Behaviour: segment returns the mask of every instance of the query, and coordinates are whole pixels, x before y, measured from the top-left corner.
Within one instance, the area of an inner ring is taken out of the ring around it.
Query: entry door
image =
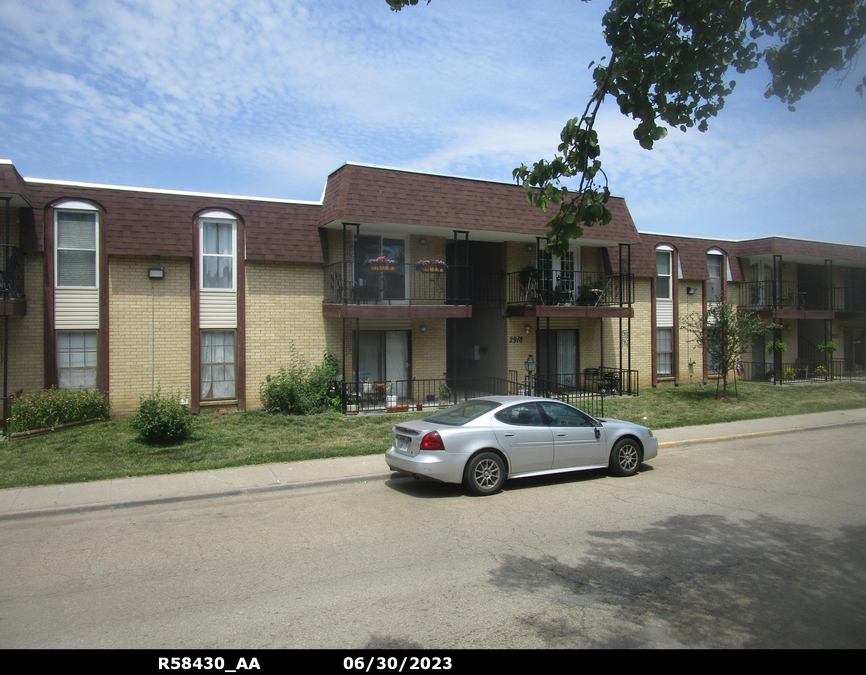
[[[577,294],[580,284],[580,248],[572,243],[572,247],[561,257],[553,256],[541,248],[538,249],[537,265],[539,276],[539,289],[545,293],[544,304],[576,303]]]
[[[844,362],[846,374],[858,374],[863,372],[866,364],[866,341],[863,340],[866,333],[863,328],[846,328],[844,332]]]
[[[537,336],[538,364],[541,376],[556,384],[577,387],[580,381],[578,376],[579,370],[579,344],[578,329],[561,329],[548,331],[540,330]]]
[[[361,380],[367,380],[371,382],[407,382],[409,378],[409,331],[359,331],[359,350],[358,361]]]

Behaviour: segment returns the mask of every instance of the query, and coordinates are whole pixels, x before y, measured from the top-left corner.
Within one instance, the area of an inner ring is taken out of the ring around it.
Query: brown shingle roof
[[[823,259],[828,259],[838,263],[851,263],[866,264],[866,247],[862,246],[837,244],[825,242],[802,240],[774,236],[765,238],[737,242],[737,247],[740,255],[746,257],[772,254],[813,259],[814,263],[820,263]]]
[[[543,236],[553,211],[545,212],[527,203],[524,190],[519,186],[481,180],[425,174],[398,170],[346,164],[329,176],[324,199],[321,224],[326,225],[335,221],[388,223],[410,225],[423,225],[462,230],[492,231]],[[640,238],[623,198],[612,198],[609,207],[614,216],[610,225],[586,228],[583,239],[612,242],[637,242]]]
[[[298,204],[239,198],[201,195],[171,194],[110,187],[87,187],[49,183],[31,182],[28,186],[32,200],[35,222],[42,223],[44,206],[62,199],[90,200],[105,208],[106,245],[108,254],[125,255],[156,255],[188,257],[192,255],[193,235],[192,225],[195,214],[203,210],[226,210],[238,214],[243,220],[246,230],[246,259],[303,262],[324,262],[317,227],[321,207],[314,204]]]

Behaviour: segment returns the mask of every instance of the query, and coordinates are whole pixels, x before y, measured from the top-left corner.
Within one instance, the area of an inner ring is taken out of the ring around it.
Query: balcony
[[[866,289],[857,289],[847,286],[837,286],[827,283],[786,281],[779,282],[769,281],[742,282],[739,286],[738,305],[760,311],[772,310],[776,317],[831,318],[830,313],[835,311],[866,312]]]
[[[507,313],[512,316],[565,317],[633,317],[634,287],[634,275],[607,275],[591,272],[572,272],[533,269],[506,274],[506,291]]]
[[[24,256],[17,247],[6,245],[0,245],[0,251],[2,255],[0,273],[0,300],[2,300],[0,315],[8,316],[17,315],[24,315],[26,311],[26,303],[24,289]]]
[[[372,269],[367,265],[356,265],[350,262],[335,262],[324,267],[323,316],[346,318],[470,318],[473,291],[471,266],[449,266],[445,269],[420,268],[413,264],[384,265],[382,269]]]

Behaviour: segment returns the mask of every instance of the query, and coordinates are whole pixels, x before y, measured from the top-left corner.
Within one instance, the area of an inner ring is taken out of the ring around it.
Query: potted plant
[[[380,272],[395,272],[399,263],[397,260],[388,258],[389,257],[383,255],[375,258],[365,260],[365,264],[373,271]]]
[[[443,273],[448,269],[448,265],[443,260],[435,259],[424,259],[426,260],[421,260],[415,263],[415,266],[418,271],[425,273]]]
[[[439,386],[438,393],[438,399],[440,404],[444,403],[450,405],[451,402],[452,392],[451,388],[445,383],[444,383]]]
[[[781,340],[776,340],[767,344],[767,352],[774,353],[785,353],[787,350],[787,346],[785,342]]]

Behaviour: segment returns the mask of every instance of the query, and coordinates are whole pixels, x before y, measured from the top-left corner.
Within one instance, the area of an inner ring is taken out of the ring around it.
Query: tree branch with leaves
[[[866,0],[613,0],[602,20],[604,38],[611,52],[596,63],[592,62],[594,89],[582,114],[568,121],[561,132],[558,152],[552,160],[539,160],[530,167],[523,164],[512,171],[514,179],[525,188],[528,201],[546,211],[553,204],[558,210],[548,224],[548,251],[560,256],[568,250],[570,240],[582,236],[585,227],[608,224],[613,216],[607,206],[611,194],[600,159],[601,148],[595,127],[600,106],[606,98],[613,97],[622,113],[637,121],[633,137],[647,150],[668,134],[668,128],[708,130],[709,120],[719,114],[737,82],[727,76],[732,68],[740,74],[766,63],[772,76],[765,92],[767,98],[777,97],[793,110],[796,103],[831,71],[843,78],[853,65],[866,36]],[[386,0],[394,12],[420,0]],[[564,182],[577,178],[577,188],[571,191]],[[855,88],[862,96],[866,76]]]

